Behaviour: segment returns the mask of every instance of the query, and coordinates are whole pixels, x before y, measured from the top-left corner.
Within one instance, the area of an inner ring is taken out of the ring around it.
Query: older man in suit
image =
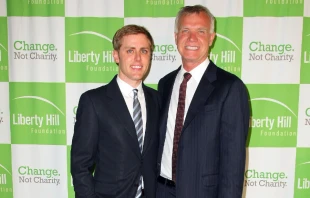
[[[249,107],[247,90],[244,84],[238,77],[219,68],[208,58],[209,48],[212,44],[215,37],[214,26],[214,17],[206,7],[200,5],[183,7],[179,12],[175,21],[175,41],[182,60],[182,66],[167,75],[160,80],[158,89],[162,98],[162,112],[160,124],[160,147],[158,161],[160,172],[158,179],[157,198],[242,198],[243,178],[245,163],[245,154],[249,120]]]
[[[158,129],[159,107],[159,98],[156,91],[144,85],[142,81],[149,69],[154,45],[152,37],[148,31],[143,27],[135,25],[126,25],[116,32],[113,38],[113,56],[119,67],[119,73],[107,85],[86,92],[81,95],[78,107],[71,152],[71,170],[76,198],[130,198],[143,197],[154,198],[156,189],[157,177],[157,173],[156,169],[158,150]]]

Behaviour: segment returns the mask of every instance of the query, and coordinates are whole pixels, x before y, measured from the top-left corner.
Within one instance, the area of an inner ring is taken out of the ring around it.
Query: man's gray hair
[[[206,6],[199,5],[195,5],[193,6],[186,6],[181,8],[176,17],[175,22],[175,33],[178,33],[179,26],[179,22],[180,18],[186,15],[190,14],[194,14],[194,13],[198,14],[202,12],[203,13],[205,13],[208,17],[209,15],[210,21],[210,33],[213,33],[214,31],[215,18],[208,8],[204,7]]]

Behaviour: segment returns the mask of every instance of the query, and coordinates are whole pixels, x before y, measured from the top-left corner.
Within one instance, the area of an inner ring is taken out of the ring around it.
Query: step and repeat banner
[[[127,24],[137,24],[145,26],[153,35],[156,45],[151,70],[144,83],[155,88],[160,78],[180,65],[181,61],[174,42],[174,18],[181,6],[199,4],[207,6],[217,18],[216,25],[217,37],[209,58],[224,69],[240,77],[245,83],[249,91],[252,114],[250,124],[247,153],[248,157],[244,178],[244,198],[310,198],[310,0],[130,0],[0,0],[0,198],[73,198],[74,194],[70,170],[70,150],[76,111],[80,95],[85,91],[108,83],[119,70],[112,57],[112,38],[117,29]]]

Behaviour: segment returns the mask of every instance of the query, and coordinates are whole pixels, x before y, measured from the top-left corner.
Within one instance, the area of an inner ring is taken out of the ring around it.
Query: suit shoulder
[[[217,79],[221,81],[229,81],[234,82],[236,81],[241,83],[244,84],[242,80],[237,76],[236,75],[229,72],[217,66]]]
[[[144,88],[148,91],[154,93],[156,93],[158,91],[153,88],[145,85],[144,84]]]
[[[92,96],[98,95],[100,93],[105,92],[106,88],[106,85],[104,85],[99,87],[91,89],[90,89],[86,91],[83,93],[82,92],[82,96],[85,95],[87,95],[91,97]]]
[[[159,83],[163,83],[166,82],[166,81],[174,76],[176,76],[177,71],[178,73],[179,67],[178,69],[171,72],[167,74],[159,80]]]
[[[143,87],[144,91],[145,91],[152,95],[153,96],[158,96],[158,91],[151,87],[144,85]]]

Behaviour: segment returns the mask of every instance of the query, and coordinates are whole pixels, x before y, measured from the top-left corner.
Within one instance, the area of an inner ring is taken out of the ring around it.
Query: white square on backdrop
[[[310,17],[310,0],[304,0],[304,16],[309,17]]]
[[[247,197],[256,198],[294,197],[294,180],[295,168],[296,148],[247,148],[247,162],[245,170],[245,177],[243,193],[243,198]],[[288,163],[282,163],[284,162],[290,162]]]
[[[7,82],[0,82],[0,143],[9,144],[11,143],[10,130],[10,119],[9,100],[9,83]]]
[[[198,4],[200,4],[207,7],[210,11],[215,17],[222,17],[239,16],[243,16],[243,0],[233,0],[235,1],[227,0],[216,0],[218,1],[210,0],[185,0],[184,3],[185,6],[190,5],[190,6]]]
[[[37,145],[12,145],[12,171],[14,191],[14,198],[43,198],[68,197],[67,185],[68,187],[67,178],[67,146]],[[49,181],[49,183],[45,182]]]
[[[302,27],[303,17],[245,17],[243,25],[243,34],[242,77],[245,83],[277,84],[294,83],[300,84],[300,66],[301,40],[296,38],[302,38]]]
[[[7,7],[6,0],[0,0],[0,16],[7,16]]]
[[[310,88],[310,84],[302,84],[300,85],[299,98],[299,103],[298,122],[298,128],[297,143],[297,147],[310,147],[310,91],[309,93]]]
[[[19,82],[65,82],[65,77],[64,50],[65,45],[64,40],[64,17],[8,17],[8,32],[9,64],[9,77],[10,81]]]

